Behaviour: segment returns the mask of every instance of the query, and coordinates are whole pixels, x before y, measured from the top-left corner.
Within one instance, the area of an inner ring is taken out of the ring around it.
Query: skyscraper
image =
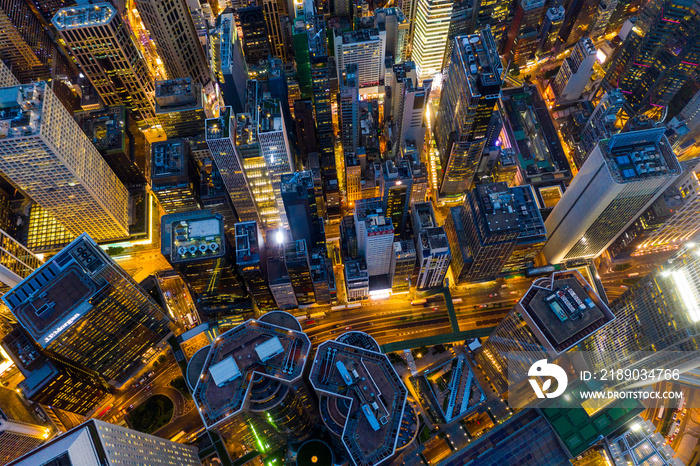
[[[247,296],[242,281],[235,269],[235,251],[225,234],[223,217],[205,210],[179,213],[165,216],[161,218],[161,253],[182,276],[193,294],[197,308],[201,314],[215,318],[224,318],[241,321],[246,317],[252,316],[251,310],[238,304]]]
[[[386,355],[381,353],[378,343],[370,336],[362,332],[346,332],[334,340],[324,342],[318,347],[309,376],[309,380],[320,399],[322,413],[338,413],[337,417],[325,414],[324,418],[332,435],[340,441],[356,466],[379,465],[392,457],[396,450],[400,428],[406,406],[407,390]],[[346,402],[349,406],[348,410],[340,407]]]
[[[690,240],[700,229],[700,181],[697,173],[700,169],[698,158],[687,162],[681,162],[685,167],[685,171],[674,183],[664,195],[670,194],[674,199],[672,211],[672,215],[660,226],[639,244],[633,255],[643,255],[665,250],[672,250],[681,247],[684,242]]]
[[[354,220],[358,243],[358,252],[367,261],[367,271],[370,277],[389,274],[393,251],[394,227],[391,218],[387,218],[383,210],[381,198],[359,199],[355,205]]]
[[[225,105],[231,107],[234,114],[245,111],[246,94],[247,67],[243,53],[243,47],[237,32],[236,23],[233,12],[220,14],[216,20],[216,28],[210,31],[212,70],[216,77],[223,95]]]
[[[391,88],[391,104],[390,114],[392,122],[391,133],[392,153],[398,154],[402,145],[408,140],[413,141],[417,146],[418,151],[422,154],[425,129],[424,115],[432,85],[432,79],[424,79],[419,87],[414,63],[409,61],[401,64],[395,65],[392,70],[391,84],[387,83]]]
[[[504,44],[504,54],[514,63],[520,66],[525,66],[528,62],[534,59],[539,36],[538,31],[542,17],[546,9],[544,0],[521,0],[518,5]]]
[[[411,163],[407,160],[402,160],[396,164],[391,161],[384,162],[381,166],[382,167],[381,188],[380,192],[386,216],[390,218],[395,226],[395,236],[399,236],[405,231],[406,223],[410,210],[410,199],[412,188],[412,182]]]
[[[0,125],[0,147],[2,151],[0,158],[0,173],[23,193],[47,210],[72,233],[77,236],[85,231],[100,241],[128,237],[128,192],[46,83],[37,83],[0,89],[0,102],[6,115]]]
[[[363,29],[350,32],[341,32],[338,28],[335,38],[335,49],[336,65],[338,73],[338,80],[341,81],[348,65],[358,65],[355,72],[357,84],[360,88],[376,86],[384,79],[384,68],[386,40],[386,31],[381,31],[377,28]]]
[[[193,396],[206,429],[216,431],[233,443],[246,444],[251,447],[260,444],[259,436],[264,436],[265,442],[273,446],[285,444],[288,440],[299,441],[307,438],[313,426],[314,414],[309,408],[308,395],[302,380],[303,373],[311,346],[309,339],[302,331],[300,323],[291,315],[285,312],[278,311],[265,314],[258,320],[249,320],[222,334],[210,345],[201,350],[203,358],[196,355],[190,362],[189,372],[193,373]]]
[[[419,272],[416,285],[419,290],[442,287],[452,258],[446,233],[443,227],[438,227],[431,203],[418,203],[411,206],[411,210],[415,240],[416,257],[418,262]]]
[[[18,321],[44,350],[74,364],[96,372],[115,385],[123,384],[142,363],[140,355],[170,335],[168,318],[154,300],[86,234],[82,234],[70,244],[5,295],[3,299]]]
[[[469,269],[465,276],[467,281],[482,281],[492,280],[496,278],[509,258],[515,246],[520,230],[517,207],[506,183],[498,183],[477,185],[472,191],[468,192],[464,204],[464,214],[463,223],[471,258]]]
[[[412,285],[411,280],[416,262],[416,251],[414,246],[411,241],[395,241],[393,244],[393,254],[391,262],[389,274],[392,294],[404,293],[408,293]]]
[[[390,8],[379,8],[375,10],[375,26],[386,31],[386,48],[385,46],[386,56],[392,56],[395,63],[402,63],[408,59],[409,45],[409,33],[410,25],[404,14],[399,8],[392,7]]]
[[[565,58],[559,71],[550,85],[551,94],[558,103],[574,101],[580,98],[593,73],[593,68],[596,58],[596,49],[592,41],[588,37],[584,37],[577,42],[569,56]]]
[[[142,462],[155,466],[163,466],[175,464],[186,466],[200,466],[201,463],[193,447],[95,419],[91,419],[14,461],[13,466],[22,466],[74,464],[124,464],[128,462]]]
[[[259,309],[264,312],[275,308],[275,302],[267,283],[267,257],[262,234],[256,222],[244,222],[235,224],[235,240],[236,262],[239,271],[243,277],[249,292]]]
[[[0,419],[0,461],[6,464],[27,453],[33,450],[42,444],[48,437],[50,433],[46,428],[39,425],[26,423],[19,421]]]
[[[617,89],[612,89],[605,93],[591,114],[580,133],[580,144],[574,153],[574,159],[578,167],[582,166],[589,154],[600,140],[610,138],[614,133],[618,132],[614,124],[617,119],[617,115],[624,105],[625,98],[621,91]]]
[[[281,194],[293,240],[304,239],[310,248],[325,247],[325,239],[323,221],[318,214],[316,189],[312,173],[308,171],[299,171],[292,174],[281,175]]]
[[[245,8],[239,8],[236,12],[239,19],[238,26],[242,33],[242,47],[246,63],[250,66],[257,65],[260,61],[265,60],[272,54],[267,28],[263,6],[250,6]]]
[[[681,174],[681,168],[665,136],[663,127],[657,129],[620,133],[598,143],[565,193],[546,220],[545,224],[549,237],[542,251],[547,262],[556,263],[577,258],[596,258]]]
[[[501,275],[521,272],[533,267],[535,259],[545,244],[547,237],[547,233],[534,190],[531,185],[522,185],[509,188],[513,201],[514,208],[518,215],[519,232],[515,246],[506,262],[501,270]]]
[[[442,66],[453,5],[453,1],[443,0],[415,0],[416,5],[415,24],[412,36],[411,58],[415,63],[420,84],[424,79],[431,79],[437,74],[442,72]]]
[[[201,208],[199,197],[199,174],[196,169],[195,163],[191,156],[189,144],[185,140],[177,139],[155,142],[151,147],[152,156],[151,165],[151,187],[154,194],[167,214],[197,210]]]
[[[487,28],[477,34],[457,38],[454,45],[451,65],[442,89],[439,109],[435,125],[436,131],[436,141],[442,169],[439,192],[441,196],[459,196],[471,187],[475,171],[487,141],[487,136],[493,109],[500,94],[502,66],[491,31]]]
[[[155,42],[160,57],[170,78],[190,78],[195,82],[203,86],[209,85],[211,78],[211,74],[205,53],[200,43],[186,0],[135,0],[135,4],[145,25]]]
[[[206,140],[229,196],[240,221],[260,221],[254,198],[247,181],[246,176],[243,171],[243,163],[235,146],[239,129],[231,107],[226,107],[220,111],[220,118],[206,120]],[[247,138],[255,135],[246,133]],[[241,127],[241,138],[243,135],[243,127]]]
[[[287,30],[290,26],[288,21],[295,18],[289,16],[287,1],[271,0],[264,0],[262,4],[266,22],[268,35],[270,42],[272,54],[287,63],[290,59],[289,52],[291,48],[287,40]]]
[[[615,316],[577,270],[554,273],[550,276],[537,279],[509,313],[499,324],[483,345],[475,354],[475,360],[488,377],[500,394],[508,390],[508,382],[515,384],[526,379],[529,368],[535,361],[544,358],[554,358],[569,350],[589,336],[594,334],[615,320]]]
[[[656,0],[646,4],[639,14],[637,21],[621,47],[613,57],[600,89],[605,91],[617,86],[626,96],[626,109],[633,114],[649,106],[665,107],[696,70],[700,61],[700,38],[696,33],[700,25],[700,8],[698,0],[692,2],[676,0]]]
[[[566,16],[559,35],[561,40],[567,47],[571,47],[587,35],[593,17],[595,21],[596,13],[599,2],[595,0],[570,0],[565,4]]]
[[[683,371],[697,367],[698,333],[700,284],[698,280],[700,269],[700,256],[696,243],[686,243],[674,256],[638,282],[612,303],[611,307],[617,320],[581,344],[580,349],[585,351],[594,370],[604,367],[612,369],[624,368],[661,367]]]
[[[563,6],[559,5],[559,6],[547,8],[540,30],[540,40],[538,44],[538,52],[544,54],[551,53],[558,40],[558,35],[565,18],[565,11]]]
[[[92,410],[103,397],[109,392],[104,383],[97,374],[59,360],[48,358],[21,328],[16,328],[6,336],[1,343],[3,347],[24,377],[18,387],[24,397],[35,402],[81,415],[85,415]]]
[[[357,79],[357,64],[348,64],[341,76],[338,97],[341,137],[341,142],[344,153],[349,156],[356,155],[360,137],[359,85]]]
[[[588,31],[589,36],[594,40],[604,34],[607,28],[609,22],[618,4],[618,0],[601,0],[596,9],[594,18],[591,22]]]
[[[143,57],[132,40],[133,35],[128,25],[124,23],[114,7],[108,3],[100,3],[93,5],[84,5],[60,9],[51,21],[71,51],[81,70],[87,77],[106,105],[124,105],[134,112],[138,121],[144,126],[157,123],[155,117],[154,94],[154,80]],[[91,47],[85,47],[86,40],[90,41]]]
[[[296,100],[294,103],[294,117],[297,142],[302,160],[306,160],[309,153],[316,153],[318,150],[316,135],[316,128],[314,118],[314,108],[311,99],[305,100]]]
[[[298,305],[290,276],[285,263],[284,247],[280,244],[279,247],[271,247],[268,256],[267,262],[268,280],[270,289],[278,308],[282,310],[296,308]]]
[[[188,77],[155,82],[156,116],[168,138],[200,137],[204,133],[205,119],[214,117],[214,113],[210,106],[201,84]]]
[[[285,244],[284,258],[286,267],[289,274],[298,305],[307,305],[315,302],[314,288],[311,273],[310,254],[306,244],[305,240],[296,240]]]

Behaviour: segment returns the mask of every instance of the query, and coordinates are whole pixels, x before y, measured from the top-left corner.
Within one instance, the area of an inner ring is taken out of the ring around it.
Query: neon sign
[[[57,336],[64,330],[74,323],[81,315],[80,313],[76,313],[65,322],[57,328],[44,338],[44,343],[47,343]]]

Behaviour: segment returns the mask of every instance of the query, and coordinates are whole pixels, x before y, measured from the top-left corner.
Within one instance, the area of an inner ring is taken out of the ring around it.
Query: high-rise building
[[[184,279],[192,293],[198,310],[200,314],[217,318],[228,317],[242,321],[243,317],[252,316],[251,310],[238,305],[247,296],[242,281],[235,269],[235,251],[224,231],[224,221],[222,217],[207,210],[168,215],[161,218],[161,252]]]
[[[614,56],[599,89],[606,91],[614,87],[618,88],[625,94],[626,102],[625,106],[629,113],[635,114],[649,105],[665,107],[694,73],[700,63],[700,38],[695,33],[700,27],[700,11],[698,0],[691,2],[675,0],[656,0],[647,4],[638,14],[638,19],[628,36]]]
[[[55,438],[13,462],[14,466],[93,464],[115,464],[144,463],[155,466],[163,466],[175,464],[186,466],[201,466],[196,449],[190,446],[168,440],[96,419],[91,419]]]
[[[538,52],[544,54],[551,53],[558,40],[558,35],[565,18],[565,10],[562,5],[549,7],[546,12],[540,29],[540,39],[538,45]]]
[[[592,41],[587,36],[578,41],[567,58],[565,58],[557,75],[552,82],[549,87],[552,96],[558,103],[578,100],[581,96],[593,73],[593,68],[596,58],[596,49]]]
[[[166,72],[171,79],[182,78],[189,78],[202,86],[208,85],[211,81],[211,74],[206,56],[199,40],[186,0],[135,0],[135,4],[145,25],[154,41],[159,55],[163,62]]]
[[[566,47],[574,46],[582,38],[588,34],[592,19],[596,17],[596,12],[599,2],[595,0],[570,0],[564,4],[566,11],[566,16],[559,35],[562,42]]]
[[[148,166],[136,149],[135,140],[130,130],[130,114],[125,107],[120,105],[96,110],[75,113],[74,118],[85,134],[104,159],[120,181],[128,188],[141,187],[146,184],[146,178],[144,174],[147,170]]]
[[[582,166],[589,154],[600,140],[607,139],[619,131],[614,125],[617,119],[617,115],[624,105],[625,98],[621,91],[617,89],[612,89],[603,95],[579,134],[580,140],[579,146],[574,153],[574,158],[576,163],[579,168]]]
[[[0,61],[0,88],[16,86],[20,84],[19,80],[17,78],[7,66],[4,62]]]
[[[270,247],[271,252],[268,255],[267,264],[268,278],[268,282],[270,289],[278,308],[284,310],[298,307],[298,305],[290,276],[285,263],[284,245],[278,245],[278,247],[274,246]]]
[[[593,370],[598,370],[603,367],[616,370],[649,367],[661,367],[683,371],[697,368],[698,334],[698,322],[700,318],[700,311],[698,307],[700,259],[696,243],[686,243],[676,254],[630,288],[610,305],[617,319],[607,327],[580,344],[580,350],[585,351]]]
[[[204,132],[205,120],[215,116],[208,102],[201,84],[188,77],[155,82],[155,92],[156,114],[159,122],[168,138],[200,137]]]
[[[0,157],[0,173],[15,187],[44,208],[72,233],[76,235],[87,232],[99,241],[128,237],[128,193],[126,189],[46,83],[37,83],[0,89],[0,100],[6,116],[0,127],[0,146],[2,153]]]
[[[575,270],[570,271],[556,272],[550,276],[537,279],[509,313],[499,324],[475,355],[475,360],[499,393],[508,391],[508,383],[517,384],[527,378],[529,368],[534,362],[543,358],[555,358],[567,351],[615,320],[615,316],[589,283]]]
[[[222,93],[225,105],[231,107],[234,114],[245,111],[246,95],[246,80],[248,79],[247,66],[243,53],[243,46],[238,36],[234,12],[220,14],[216,20],[216,28],[210,31],[210,56],[211,68],[215,75]]]
[[[206,140],[236,213],[240,221],[260,221],[259,215],[253,195],[249,187],[243,168],[243,163],[236,148],[238,126],[230,106],[221,110],[219,118],[206,120]],[[248,130],[245,136],[254,137],[253,133],[248,136]],[[243,126],[241,126],[241,138],[243,135]]]
[[[457,285],[465,280],[470,268],[471,262],[471,256],[464,225],[464,219],[466,216],[464,205],[451,207],[449,214],[445,219],[444,228],[448,241],[452,257],[450,264],[453,278]]]
[[[257,213],[265,229],[273,228],[280,225],[281,219],[280,215],[281,199],[279,199],[279,184],[276,191],[273,182],[273,175],[272,168],[268,166],[260,137],[259,127],[252,113],[242,113],[235,116],[235,149],[237,158],[241,164],[244,177],[253,199]],[[272,146],[273,152],[277,152],[277,148]],[[284,144],[280,144],[280,150],[284,148]]]
[[[34,424],[12,420],[0,419],[0,461],[6,464],[31,451],[40,446],[49,436],[50,432],[47,428]]]
[[[324,342],[318,347],[310,373],[309,379],[320,400],[320,410],[331,434],[342,443],[355,466],[376,465],[383,463],[394,455],[405,409],[407,390],[386,355],[381,353],[378,343],[370,336],[362,332],[347,332],[333,340]],[[341,407],[346,403],[350,404],[348,409]]]
[[[339,83],[348,65],[357,65],[356,75],[357,85],[361,88],[377,86],[384,80],[384,68],[386,40],[386,31],[382,31],[377,28],[363,29],[348,32],[341,32],[337,28],[335,38],[335,56]]]
[[[392,84],[387,83],[391,88],[391,99],[390,114],[392,122],[391,140],[393,154],[398,154],[403,143],[408,140],[416,142],[418,153],[422,153],[425,133],[424,115],[432,85],[432,79],[424,79],[419,87],[414,63],[410,62],[394,65],[392,71]]]
[[[596,9],[594,18],[591,22],[588,31],[589,36],[594,40],[604,34],[607,28],[609,22],[618,4],[618,0],[601,0]]]
[[[116,385],[124,383],[142,363],[140,355],[170,335],[168,318],[154,300],[85,233],[75,240],[5,295],[3,299],[22,326],[44,350],[71,363],[95,372]]]
[[[539,36],[539,29],[542,17],[544,15],[546,8],[544,0],[520,0],[516,9],[515,14],[508,31],[504,45],[503,54],[513,63],[522,67],[534,59],[537,48]]]
[[[296,100],[294,103],[294,117],[297,143],[302,160],[306,160],[309,153],[318,153],[318,148],[316,134],[316,130],[314,118],[314,108],[311,99],[305,100]]]
[[[408,160],[403,160],[395,164],[393,161],[386,161],[381,165],[382,169],[381,186],[380,192],[383,203],[383,207],[387,217],[392,219],[392,223],[395,227],[395,236],[399,236],[405,231],[406,225],[406,221],[409,215],[413,176],[412,178],[411,165]]]
[[[200,183],[199,184],[201,204],[203,208],[221,216],[223,220],[226,234],[230,234],[234,230],[234,226],[238,219],[217,166],[210,158],[205,158],[199,164]]]
[[[375,26],[380,30],[386,30],[386,42],[385,55],[393,57],[395,63],[402,63],[408,59],[409,43],[409,33],[410,25],[404,14],[399,8],[393,7],[389,8],[379,8],[375,10]]]
[[[338,103],[340,122],[341,142],[344,153],[349,156],[356,155],[358,146],[360,139],[360,121],[359,98],[359,86],[357,78],[357,64],[348,64],[341,77],[338,98]]]
[[[356,202],[354,213],[354,220],[358,243],[358,252],[367,261],[367,271],[370,277],[389,274],[393,252],[394,230],[392,219],[385,216],[381,198],[373,198],[371,199],[361,199]]]
[[[325,247],[325,238],[323,220],[318,216],[317,196],[312,171],[301,171],[290,174],[282,175],[281,182],[281,194],[293,241],[304,239],[310,248]]]
[[[30,2],[11,0],[1,0],[0,5],[0,59],[6,62],[15,76],[22,82],[46,80],[63,75],[74,75],[74,66],[54,43],[43,20],[35,12],[35,2]]]
[[[287,1],[271,0],[264,0],[262,3],[267,30],[272,54],[286,63],[290,60],[290,48],[287,39],[287,30],[291,27],[289,24],[288,11],[289,7]]]
[[[443,61],[452,12],[453,2],[448,0],[415,0],[415,25],[412,35],[411,58],[415,63],[418,76],[418,81],[422,83],[426,79],[431,79],[437,74],[442,72]]]
[[[121,16],[110,3],[100,3],[93,5],[83,5],[60,9],[51,22],[56,28],[83,72],[106,105],[124,105],[134,112],[138,121],[145,126],[156,123],[154,100],[154,80],[143,56],[134,43],[132,38],[133,34],[128,25],[122,21]],[[85,47],[86,41],[90,41],[91,47]],[[105,55],[105,49],[112,52]]]
[[[290,276],[296,299],[299,305],[307,305],[315,302],[314,288],[311,273],[310,253],[307,247],[305,240],[297,240],[284,244],[285,249],[284,254],[285,265]]]
[[[281,311],[266,313],[258,320],[249,320],[222,334],[210,345],[202,349],[202,357],[194,356],[187,371],[192,372],[194,385],[193,396],[206,429],[214,431],[236,443],[243,444],[253,448],[261,443],[260,436],[272,448],[289,440],[300,441],[308,437],[313,426],[315,414],[309,408],[309,396],[302,379],[311,346],[309,339],[303,332],[299,323],[292,315]]]
[[[267,258],[262,234],[256,222],[243,222],[235,224],[235,247],[237,267],[245,282],[248,290],[260,311],[265,312],[275,308],[275,302],[267,283]]]
[[[391,262],[389,274],[392,294],[406,293],[409,292],[412,285],[411,280],[416,262],[416,251],[414,246],[411,241],[402,241],[393,242],[393,254]]]
[[[16,328],[1,341],[3,347],[24,377],[23,381],[18,386],[24,397],[35,402],[81,415],[85,415],[92,410],[109,391],[97,374],[59,360],[48,358],[21,328]]]
[[[474,12],[474,2],[467,0],[459,0],[453,3],[445,50],[443,56],[442,69],[445,70],[449,65],[452,55],[452,51],[454,44],[455,37],[466,35],[472,32],[471,27],[472,19]]]
[[[471,258],[469,269],[465,276],[466,281],[488,281],[496,278],[509,258],[515,246],[520,230],[518,208],[514,201],[512,193],[505,182],[498,183],[477,185],[465,198],[463,223]]]
[[[310,74],[310,81],[315,113],[317,140],[321,164],[322,176],[327,179],[333,176],[331,172],[335,170],[334,137],[332,122],[330,80],[330,70],[325,27],[325,22],[322,17],[314,17],[306,31],[308,42]],[[327,200],[330,215],[331,203]]]
[[[669,201],[672,197],[672,214],[669,218],[638,245],[633,255],[643,255],[666,250],[673,250],[679,248],[685,242],[694,237],[700,228],[700,180],[698,180],[698,172],[700,168],[698,159],[694,159],[683,163],[685,171],[664,194]]]
[[[546,242],[547,233],[534,190],[531,185],[522,185],[509,188],[513,201],[514,208],[518,215],[519,234],[516,240],[515,246],[506,262],[501,270],[501,275],[521,272],[533,267],[534,261]]]
[[[489,125],[495,104],[500,94],[502,66],[491,31],[487,28],[477,34],[460,37],[455,40],[451,64],[442,89],[439,109],[435,125],[437,146],[440,156],[442,171],[439,191],[441,196],[460,196],[471,187],[473,178],[487,140]]]
[[[238,19],[238,26],[242,33],[242,47],[246,63],[250,66],[256,65],[261,61],[268,59],[272,52],[269,40],[267,26],[263,6],[250,6],[245,8],[241,8],[236,11]]]
[[[674,150],[680,157],[684,151],[696,145],[697,141],[697,132],[700,127],[700,89],[698,89],[677,115],[667,124],[667,127],[673,131],[669,138],[672,143]]]
[[[591,153],[572,183],[547,218],[545,224],[549,237],[542,251],[548,263],[557,263],[572,259],[598,257],[681,173],[681,168],[664,134],[663,128],[615,134],[610,139],[601,141]]]
[[[196,169],[196,165],[190,154],[190,147],[187,141],[179,139],[170,139],[154,143],[151,147],[152,156],[151,165],[151,189],[166,213],[171,214],[201,209],[199,198],[199,174]]]
[[[416,286],[420,290],[442,287],[451,261],[451,254],[447,236],[443,227],[438,227],[431,203],[418,203],[411,205],[411,210],[415,240],[415,247],[419,270]]]

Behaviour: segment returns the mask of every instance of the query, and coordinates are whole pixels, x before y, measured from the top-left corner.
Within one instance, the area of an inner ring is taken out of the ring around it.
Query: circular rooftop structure
[[[209,344],[196,352],[187,364],[186,375],[186,379],[191,391],[194,391],[194,387],[195,387],[199,378],[210,348]]]
[[[313,439],[304,443],[298,450],[296,462],[297,466],[332,466],[334,457],[331,447],[326,443],[317,439]]]
[[[365,349],[372,351],[381,353],[380,347],[377,341],[367,333],[359,331],[349,331],[339,336],[336,341],[346,344]]]
[[[268,312],[261,316],[258,320],[264,322],[286,328],[292,330],[302,332],[302,327],[298,320],[291,314],[284,311],[277,310]]]

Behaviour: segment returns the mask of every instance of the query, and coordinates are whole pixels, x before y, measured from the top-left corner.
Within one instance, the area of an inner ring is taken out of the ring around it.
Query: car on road
[[[440,309],[438,307],[434,307],[433,310],[433,311],[437,311]]]
[[[347,326],[346,328],[345,326],[345,330],[350,330],[353,328],[351,326]]]
[[[150,378],[154,376],[156,374],[154,373],[156,372],[152,371],[146,375]]]
[[[482,304],[478,307],[483,308],[485,308],[489,306],[485,304]]]
[[[498,293],[493,293],[489,294],[489,296],[490,298],[494,298],[498,296]]]
[[[515,291],[511,291],[510,294],[512,295],[514,295],[519,294]]]

